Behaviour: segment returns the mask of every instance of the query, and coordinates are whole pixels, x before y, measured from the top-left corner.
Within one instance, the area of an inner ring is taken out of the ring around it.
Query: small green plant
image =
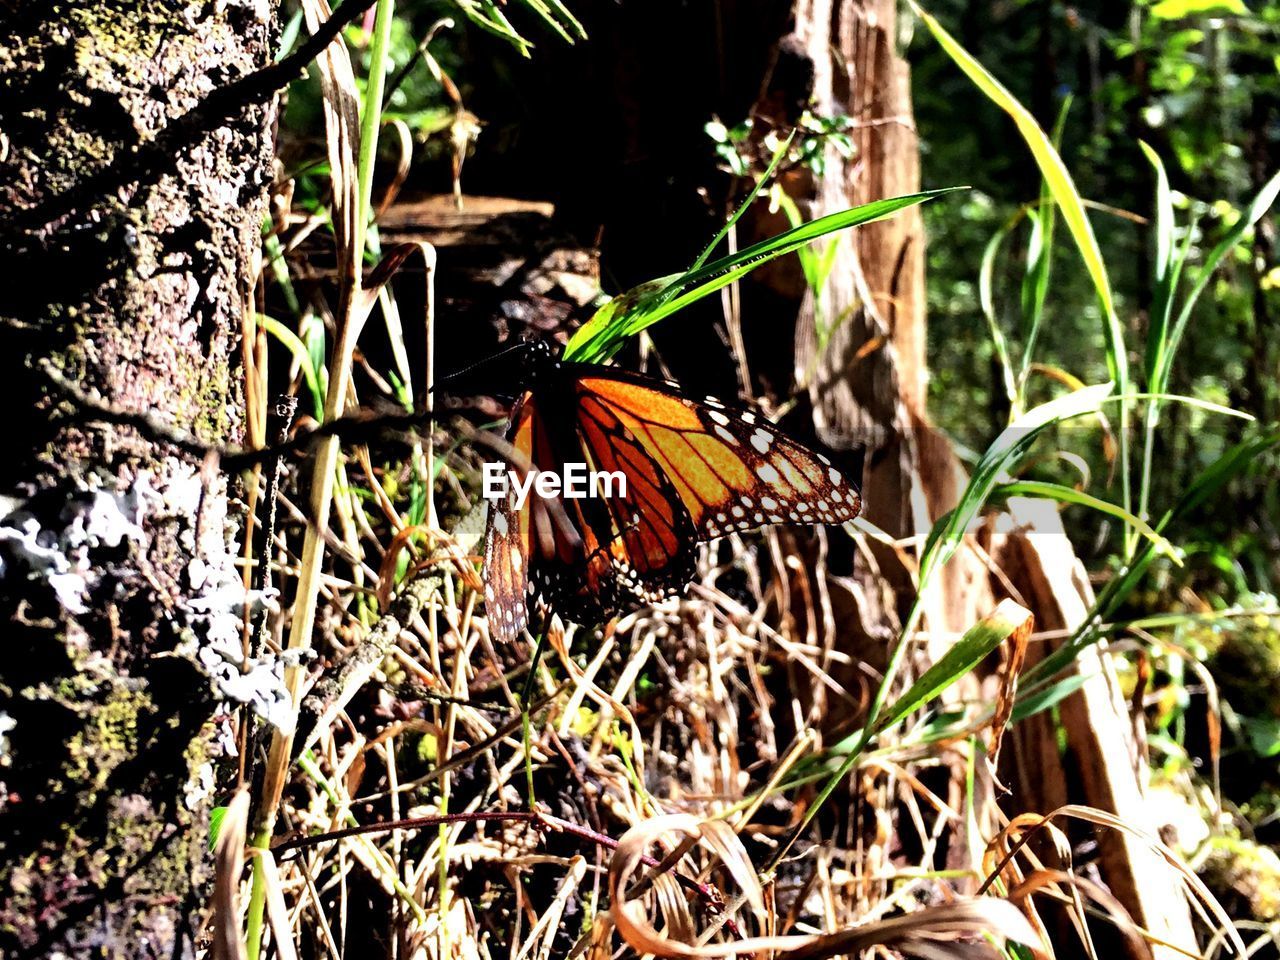
[[[826,146],[831,145],[838,155],[847,160],[854,155],[855,147],[851,132],[855,122],[846,115],[823,116],[806,109],[798,121],[784,159],[783,169],[802,167],[818,178],[826,176]],[[777,131],[770,130],[761,137],[757,132],[755,120],[748,118],[730,127],[717,119],[707,123],[703,128],[714,144],[714,151],[722,169],[736,177],[747,180],[757,177],[778,150],[783,138]]]

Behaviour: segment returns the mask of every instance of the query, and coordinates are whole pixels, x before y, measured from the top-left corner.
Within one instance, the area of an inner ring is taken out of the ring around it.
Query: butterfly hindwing
[[[599,529],[599,549],[589,557],[589,580],[610,580],[617,592],[641,601],[656,601],[685,585],[694,574],[696,529],[671,478],[615,414],[593,397],[582,396],[578,403],[578,429],[583,453],[592,470],[620,476],[624,482],[601,487],[598,502],[608,523]]]
[[[486,610],[491,637],[502,642],[511,642],[517,638],[527,622],[527,614],[531,532],[528,511],[516,509],[516,492],[509,488],[505,496],[489,502],[484,561]],[[529,394],[525,394],[513,409],[507,442],[514,451],[526,457],[531,453],[534,416]]]

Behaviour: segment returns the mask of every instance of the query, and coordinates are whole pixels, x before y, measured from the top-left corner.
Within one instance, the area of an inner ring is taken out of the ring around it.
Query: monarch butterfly
[[[529,606],[535,599],[570,620],[595,623],[622,607],[666,598],[688,584],[695,574],[695,543],[773,523],[839,524],[857,517],[861,503],[858,487],[823,454],[811,451],[748,411],[734,410],[712,397],[694,401],[678,385],[603,366],[562,361],[544,341],[533,341],[513,349],[523,390],[512,410],[505,443],[508,465],[525,474],[527,498],[519,509],[515,489],[489,504],[484,563],[485,594],[491,635],[502,642],[515,640],[528,621]],[[569,500],[538,495],[527,481],[527,472],[559,471],[570,462],[625,476],[625,484],[590,497]]]

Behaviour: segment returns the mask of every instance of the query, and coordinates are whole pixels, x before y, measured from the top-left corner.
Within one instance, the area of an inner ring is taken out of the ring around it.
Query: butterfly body
[[[695,572],[695,543],[771,523],[840,524],[857,516],[861,503],[856,486],[823,455],[807,449],[752,412],[732,409],[714,398],[692,399],[676,385],[605,366],[562,362],[545,343],[532,343],[518,353],[519,380],[526,390],[517,398],[506,437],[508,464],[513,471],[559,471],[570,462],[625,478],[625,483],[594,496],[572,499],[531,493],[518,509],[514,489],[490,506],[485,553],[486,600],[491,632],[499,640],[515,640],[526,623],[533,596],[568,619],[591,624],[624,607],[669,596],[688,584]]]

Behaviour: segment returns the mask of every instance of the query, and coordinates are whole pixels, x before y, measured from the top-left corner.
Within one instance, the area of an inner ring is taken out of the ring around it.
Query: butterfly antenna
[[[534,341],[524,340],[479,360],[463,368],[438,379],[428,391],[429,394],[438,387],[442,387],[461,378],[478,369],[496,362],[512,354],[525,349]]]

